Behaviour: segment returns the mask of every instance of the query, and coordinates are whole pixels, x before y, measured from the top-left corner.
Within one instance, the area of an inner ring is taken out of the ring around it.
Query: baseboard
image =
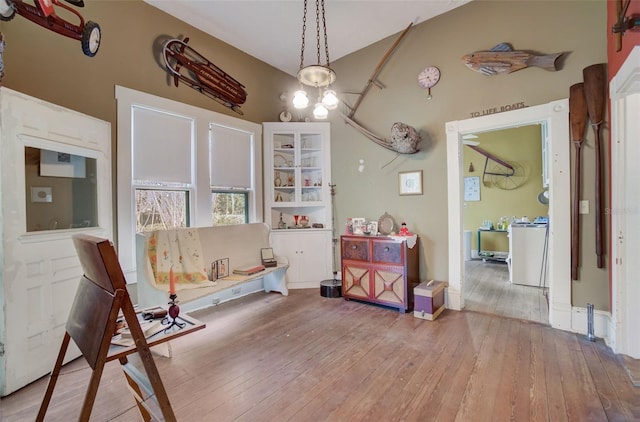
[[[445,288],[445,308],[460,311],[461,309],[461,298],[460,291],[453,290],[450,288]]]
[[[594,310],[594,333],[597,338],[601,338],[608,342],[609,338],[609,331],[611,316],[610,312],[597,310]],[[571,326],[571,331],[586,335],[588,331],[587,314],[587,309],[582,307],[572,307]]]
[[[292,289],[310,289],[315,288],[319,289],[320,287],[320,281],[314,282],[316,281],[311,281],[313,282],[297,282],[287,283],[287,288],[291,290]],[[331,277],[327,278],[330,279],[334,279]]]

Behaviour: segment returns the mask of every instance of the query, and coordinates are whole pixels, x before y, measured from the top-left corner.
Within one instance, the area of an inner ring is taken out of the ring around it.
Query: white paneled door
[[[0,194],[2,206],[0,217],[2,240],[0,247],[0,301],[3,306],[0,316],[0,396],[4,396],[49,373],[55,362],[65,330],[65,325],[82,272],[71,238],[75,234],[84,232],[108,239],[112,239],[111,132],[109,123],[57,106],[3,87],[0,91]],[[67,353],[68,358],[78,357],[79,351],[75,348]],[[55,158],[45,164],[52,151]]]

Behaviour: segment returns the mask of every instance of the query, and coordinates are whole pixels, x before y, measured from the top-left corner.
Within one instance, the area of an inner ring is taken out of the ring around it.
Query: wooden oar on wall
[[[603,214],[604,195],[603,188],[603,160],[601,148],[600,127],[604,119],[604,110],[606,99],[606,64],[594,64],[583,69],[584,91],[589,117],[595,136],[596,173],[595,176],[595,217],[596,228],[595,239],[596,243],[597,267],[604,268],[604,237]]]
[[[575,157],[574,192],[572,217],[571,258],[571,274],[572,280],[578,280],[578,273],[580,253],[580,222],[579,205],[581,197],[581,148],[584,141],[584,135],[588,111],[585,99],[583,83],[578,83],[570,86],[569,105],[569,116],[572,142],[575,148]]]

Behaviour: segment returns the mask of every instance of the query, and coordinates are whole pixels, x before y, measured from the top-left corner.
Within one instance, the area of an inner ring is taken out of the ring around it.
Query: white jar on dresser
[[[264,149],[265,221],[272,227],[271,242],[276,256],[288,259],[290,267],[287,273],[287,288],[310,288],[319,287],[322,280],[331,278],[333,270],[332,247],[331,195],[329,184],[331,180],[330,145],[330,123],[285,123],[269,122],[263,124]]]

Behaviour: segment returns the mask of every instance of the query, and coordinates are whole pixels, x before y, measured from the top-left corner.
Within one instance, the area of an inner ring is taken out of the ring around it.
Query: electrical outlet
[[[589,200],[581,200],[580,203],[580,214],[589,214]]]

